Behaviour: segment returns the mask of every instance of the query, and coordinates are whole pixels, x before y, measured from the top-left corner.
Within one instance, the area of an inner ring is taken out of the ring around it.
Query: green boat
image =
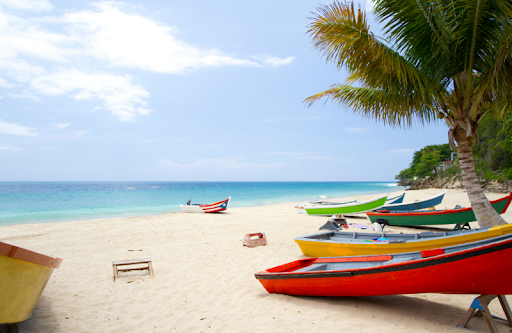
[[[396,211],[382,210],[375,212],[367,212],[368,217],[373,223],[380,219],[387,220],[388,225],[401,226],[435,225],[457,224],[459,227],[469,222],[476,221],[476,218],[474,212],[471,207],[467,208],[442,210],[416,211]],[[505,213],[512,199],[512,193],[507,196],[497,200],[490,201],[491,204],[498,213],[501,214]]]
[[[355,201],[347,203],[333,205],[317,204],[319,205],[306,206],[302,204],[297,204],[295,207],[298,212],[302,214],[315,215],[327,215],[329,216],[337,214],[346,214],[366,212],[381,207],[385,204],[388,194],[387,194],[369,200],[363,201]]]

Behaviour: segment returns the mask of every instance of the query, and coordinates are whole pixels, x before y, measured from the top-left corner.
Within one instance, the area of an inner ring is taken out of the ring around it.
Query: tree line
[[[473,144],[473,152],[476,172],[480,179],[484,179],[498,181],[502,181],[506,179],[512,179],[512,115],[508,114],[504,119],[498,120],[489,114],[479,124],[478,131],[479,143]],[[411,182],[417,179],[423,179],[426,177],[455,177],[460,178],[461,173],[459,161],[456,157],[452,165],[454,166],[441,173],[438,167],[442,161],[450,160],[452,150],[447,142],[446,144],[428,145],[415,152],[409,167],[399,172],[394,178],[403,182]]]

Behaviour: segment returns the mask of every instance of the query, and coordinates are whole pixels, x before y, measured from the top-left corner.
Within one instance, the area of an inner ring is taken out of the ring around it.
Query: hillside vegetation
[[[498,121],[489,114],[481,121],[478,130],[478,135],[480,142],[474,145],[473,150],[476,171],[483,185],[502,183],[504,191],[509,189],[508,180],[512,180],[512,115],[508,114],[504,120]],[[461,185],[456,187],[463,187],[461,173],[458,158],[454,160],[452,167],[443,172],[438,167],[442,161],[450,160],[451,150],[448,143],[437,145],[429,145],[415,152],[409,166],[394,177],[403,185],[411,185],[413,189],[423,184],[427,187],[445,187],[459,183]],[[448,186],[428,186],[427,184],[437,185],[444,184]]]

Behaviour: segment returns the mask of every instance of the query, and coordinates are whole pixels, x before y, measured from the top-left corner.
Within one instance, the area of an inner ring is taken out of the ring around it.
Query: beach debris
[[[355,227],[361,229],[373,229],[373,226],[371,226],[355,223],[349,223],[349,226]]]
[[[246,234],[244,238],[243,245],[244,246],[250,247],[250,248],[263,245],[264,247],[267,243],[267,240],[265,234],[266,233],[258,232],[260,233],[256,233]]]
[[[336,214],[331,216],[327,222],[321,227],[320,226],[319,230],[325,229],[323,230],[334,230],[339,231],[343,228],[349,229],[346,219],[342,214]]]
[[[145,258],[143,259],[136,259],[128,260],[114,261],[112,262],[114,274],[114,283],[118,278],[118,274],[119,272],[139,270],[145,270],[147,269],[152,277],[154,276],[151,258]],[[135,267],[131,265],[137,265]],[[125,267],[130,266],[132,267]]]

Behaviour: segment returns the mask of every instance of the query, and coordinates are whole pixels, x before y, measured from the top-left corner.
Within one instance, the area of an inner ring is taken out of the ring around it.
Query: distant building
[[[438,165],[437,170],[438,173],[445,172],[445,171],[453,166],[453,162],[458,156],[458,152],[451,152],[450,156],[450,160],[446,161],[443,161]]]

